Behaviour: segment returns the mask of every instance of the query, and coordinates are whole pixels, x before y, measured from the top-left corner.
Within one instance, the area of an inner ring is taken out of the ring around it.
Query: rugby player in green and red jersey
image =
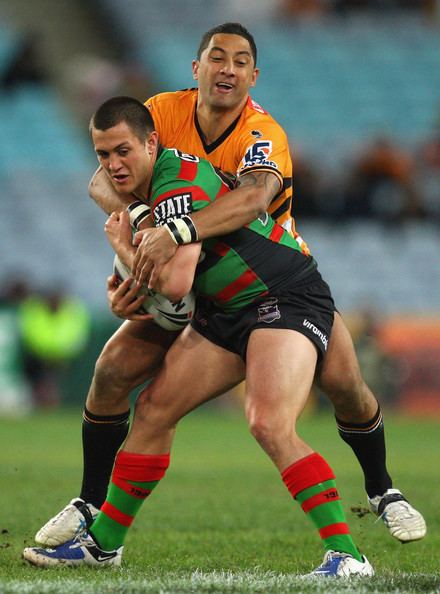
[[[258,78],[257,50],[253,36],[240,23],[224,23],[206,32],[202,38],[192,68],[199,88],[158,94],[146,102],[163,144],[207,159],[215,166],[238,177],[238,187],[223,198],[194,213],[194,224],[203,239],[217,237],[235,230],[255,219],[260,211],[266,211],[286,229],[290,229],[300,243],[290,211],[292,192],[292,167],[287,136],[281,126],[248,95]],[[108,290],[112,311],[125,321],[107,342],[98,357],[83,413],[83,476],[79,495],[40,528],[35,537],[37,543],[47,546],[58,545],[70,539],[96,515],[104,500],[115,455],[127,435],[130,410],[129,393],[155,374],[176,334],[159,327],[150,320],[139,320],[135,313],[137,302],[130,303],[110,282]],[[401,492],[395,488],[387,469],[384,428],[380,406],[362,377],[351,337],[341,315],[336,311],[327,355],[317,371],[316,380],[321,390],[332,401],[340,435],[352,448],[361,465],[370,507],[385,523],[393,537],[405,542],[423,538],[427,530],[423,516],[409,504]],[[136,277],[147,274],[153,263],[156,270],[173,255],[177,247],[164,227],[145,230],[136,254],[133,271]],[[105,212],[120,211],[134,199],[130,189],[130,178],[113,169],[113,186],[104,171],[99,169],[90,186],[91,195]],[[308,253],[307,245],[302,241],[303,252]],[[187,231],[185,240],[191,240],[191,233]],[[136,215],[138,208],[135,203],[132,214]]]
[[[176,425],[188,412],[246,379],[245,410],[251,433],[276,466],[289,492],[299,503],[319,532],[325,551],[324,562],[310,574],[316,577],[369,577],[375,574],[372,567],[353,542],[336,487],[334,474],[327,462],[296,434],[296,422],[304,407],[311,389],[318,360],[325,356],[333,322],[334,306],[328,285],[322,280],[315,261],[303,252],[297,240],[262,211],[259,217],[244,227],[221,237],[179,246],[175,255],[164,267],[153,288],[172,300],[181,299],[193,287],[198,297],[197,315],[173,343],[156,378],[138,397],[133,423],[125,443],[117,455],[106,500],[91,526],[73,539],[55,548],[25,548],[24,559],[40,567],[67,565],[111,566],[120,564],[125,536],[141,505],[164,475],[168,467]],[[100,163],[111,180],[115,170],[126,177],[127,186],[150,206],[154,226],[163,226],[179,241],[183,233],[195,233],[190,214],[227,195],[228,187],[209,162],[173,149],[161,147],[150,112],[136,99],[117,97],[107,101],[96,112],[91,121],[92,140]],[[107,236],[124,264],[131,268],[137,251],[132,242],[128,212],[112,213],[106,224]],[[125,294],[133,279],[129,278],[120,285]]]

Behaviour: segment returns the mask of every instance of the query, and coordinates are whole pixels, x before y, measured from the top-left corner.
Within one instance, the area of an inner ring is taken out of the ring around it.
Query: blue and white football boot
[[[86,565],[95,567],[114,566],[120,566],[122,558],[123,546],[113,551],[105,551],[101,549],[90,534],[86,530],[71,540],[59,546],[52,548],[29,547],[24,549],[22,556],[26,561],[38,567],[47,568],[59,566],[75,566]]]
[[[363,577],[370,577],[374,576],[374,569],[368,561],[365,556],[362,556],[362,562],[357,560],[351,555],[343,552],[327,551],[321,565],[313,571],[305,576],[307,578],[340,578]]]

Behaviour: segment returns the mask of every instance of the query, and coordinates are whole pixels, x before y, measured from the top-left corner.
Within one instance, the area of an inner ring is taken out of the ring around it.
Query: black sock
[[[392,487],[392,480],[386,468],[386,452],[383,420],[380,408],[379,406],[377,412],[369,422],[357,424],[344,422],[336,418],[338,430],[341,437],[353,450],[363,470],[365,479],[365,488],[367,493],[370,498],[377,495],[381,495],[388,489]]]
[[[80,497],[85,501],[92,504],[99,509],[105,500],[115,457],[117,452],[128,434],[130,411],[117,415],[107,416],[94,415],[85,408],[83,415],[82,435],[83,447],[83,479]]]

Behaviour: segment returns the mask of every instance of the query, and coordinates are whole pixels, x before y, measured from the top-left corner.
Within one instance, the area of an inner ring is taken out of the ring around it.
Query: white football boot
[[[70,502],[64,509],[51,519],[39,530],[35,536],[36,543],[45,546],[51,547],[60,545],[70,540],[82,532],[90,525],[98,514],[99,510],[91,504],[87,504],[81,498],[73,498]]]
[[[322,564],[312,572],[303,577],[308,578],[332,578],[373,577],[375,572],[373,568],[365,556],[362,556],[362,561],[358,561],[351,555],[346,553],[333,551],[326,551]]]
[[[404,543],[418,540],[423,538],[426,534],[426,524],[424,518],[417,510],[413,508],[398,489],[389,489],[381,496],[379,495],[368,499],[372,512],[380,518],[388,528],[392,536]]]

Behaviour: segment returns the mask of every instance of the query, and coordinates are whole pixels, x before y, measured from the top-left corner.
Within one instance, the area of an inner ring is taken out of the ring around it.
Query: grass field
[[[95,570],[91,568],[40,570],[27,565],[20,557],[23,546],[32,544],[36,529],[78,493],[81,473],[80,411],[41,414],[18,420],[0,419],[0,593],[148,593],[208,593],[361,592],[387,593],[440,592],[440,519],[438,498],[439,474],[439,422],[414,420],[387,416],[389,463],[395,482],[423,512],[428,523],[428,535],[424,540],[404,546],[390,537],[384,526],[369,513],[361,517],[350,510],[366,506],[360,470],[349,448],[338,438],[333,420],[327,415],[306,417],[301,423],[301,433],[333,466],[355,540],[376,568],[377,576],[368,582],[308,584],[298,577],[320,563],[323,554],[318,537],[296,503],[290,498],[277,472],[248,434],[241,414],[212,408],[191,415],[181,423],[172,454],[172,461],[167,476],[142,509],[127,539],[122,569]]]

